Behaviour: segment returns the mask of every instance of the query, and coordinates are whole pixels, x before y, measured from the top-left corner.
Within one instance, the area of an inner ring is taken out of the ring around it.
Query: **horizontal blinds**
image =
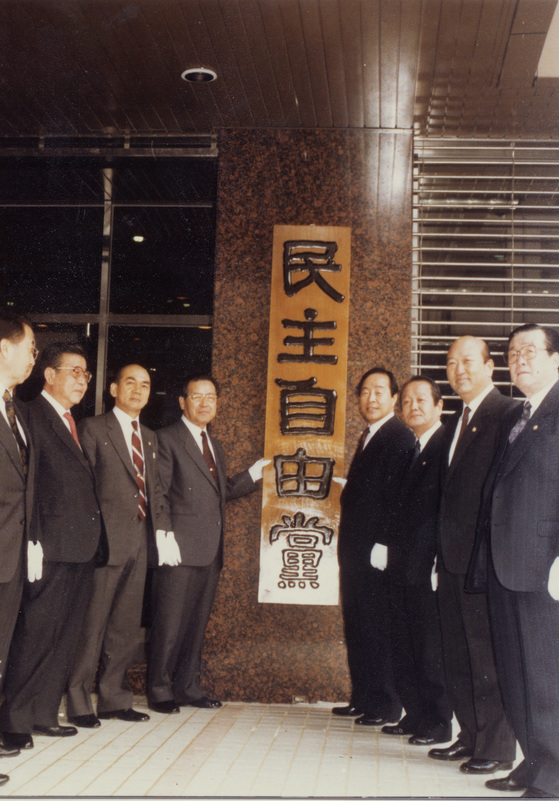
[[[518,142],[434,139],[416,137],[414,142],[412,327],[412,372],[429,375],[441,384],[447,411],[453,407],[452,392],[446,382],[445,355],[452,341],[463,334],[474,334],[487,340],[496,363],[494,379],[504,389],[509,387],[509,375],[501,356],[509,330],[524,323],[535,322],[559,328],[559,142]]]

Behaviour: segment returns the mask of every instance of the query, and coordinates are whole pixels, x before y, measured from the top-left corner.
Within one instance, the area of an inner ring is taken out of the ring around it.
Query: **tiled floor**
[[[371,797],[499,797],[505,794],[487,791],[482,777],[469,777],[459,772],[457,764],[437,762],[427,757],[427,748],[407,745],[407,738],[395,738],[355,726],[353,721],[330,715],[331,704],[301,705],[275,705],[228,703],[218,710],[205,710],[183,707],[180,714],[162,715],[152,712],[150,722],[130,724],[116,720],[104,721],[97,730],[80,729],[77,736],[54,740],[37,734],[34,749],[25,751],[18,757],[1,759],[0,772],[10,773],[10,781],[0,789],[0,794],[16,797],[43,796],[68,797],[82,796],[173,797],[298,798],[313,797],[340,798]],[[146,699],[137,699],[136,709],[146,710]]]

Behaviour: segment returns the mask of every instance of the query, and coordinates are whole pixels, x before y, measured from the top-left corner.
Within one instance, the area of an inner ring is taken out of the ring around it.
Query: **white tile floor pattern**
[[[484,777],[470,777],[459,772],[457,763],[437,762],[427,757],[428,748],[407,745],[407,739],[382,735],[378,729],[361,729],[351,720],[331,715],[331,704],[299,705],[277,705],[226,703],[219,711],[183,707],[180,714],[162,715],[152,712],[150,722],[131,724],[116,720],[103,721],[101,727],[95,730],[79,729],[77,736],[53,739],[38,735],[34,737],[35,747],[17,757],[0,759],[0,772],[10,774],[10,781],[0,789],[0,795],[22,798],[42,796],[61,798],[86,797],[285,798],[430,798],[505,797],[484,787]],[[147,711],[146,699],[136,697],[135,708]],[[61,723],[66,722],[61,710]]]

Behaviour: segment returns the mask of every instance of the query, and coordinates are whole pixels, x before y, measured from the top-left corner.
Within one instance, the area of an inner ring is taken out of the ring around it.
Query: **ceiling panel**
[[[557,80],[534,81],[535,67],[557,0],[71,0],[1,0],[0,11],[0,137],[71,135],[170,135],[212,133],[221,128],[359,128],[410,129],[434,136],[559,137],[559,84]],[[212,84],[186,84],[180,77],[184,69],[201,65],[214,69],[219,78]]]

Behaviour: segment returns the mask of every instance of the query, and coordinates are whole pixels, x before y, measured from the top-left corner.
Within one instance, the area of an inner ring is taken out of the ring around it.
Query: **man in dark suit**
[[[390,519],[398,487],[413,448],[414,437],[410,430],[393,415],[398,396],[398,386],[393,374],[384,368],[375,367],[365,373],[358,384],[357,391],[360,414],[367,423],[351,465],[341,497],[341,515],[338,546],[342,611],[352,690],[349,705],[332,709],[335,715],[355,717],[360,725],[377,726],[399,721],[402,707],[394,686],[390,650],[390,625],[388,580],[385,572]]]
[[[464,403],[447,424],[439,525],[438,564],[438,597],[442,629],[447,689],[460,729],[457,741],[447,748],[430,750],[429,757],[445,760],[467,760],[459,767],[463,773],[485,774],[512,767],[515,754],[515,739],[505,714],[496,674],[486,600],[485,595],[470,595],[463,590],[472,552],[483,485],[495,453],[501,421],[514,402],[500,393],[492,384],[493,363],[486,342],[473,336],[464,336],[454,342],[447,353],[447,374],[450,385]]]
[[[485,782],[490,789],[518,791],[525,788],[524,798],[559,797],[559,382],[559,334],[555,330],[530,324],[516,329],[510,334],[506,356],[513,383],[526,397],[523,407],[504,420],[498,452],[486,484],[480,524],[479,550],[470,572],[473,589],[487,589],[498,676],[506,709],[525,758],[508,777]]]
[[[2,502],[0,506],[0,695],[2,688],[10,644],[20,606],[24,577],[26,538],[26,521],[30,516],[33,482],[33,454],[29,447],[30,435],[13,394],[17,385],[22,383],[31,373],[37,353],[32,329],[23,319],[3,314],[0,319],[0,479],[2,486]],[[0,745],[0,756],[13,756],[19,753],[19,748]],[[8,775],[0,774],[0,785],[8,781]]]
[[[212,709],[221,706],[221,702],[207,697],[200,687],[200,665],[204,634],[210,614],[223,561],[223,543],[226,501],[243,496],[255,489],[255,481],[262,476],[262,460],[232,478],[227,478],[224,451],[218,440],[208,434],[207,427],[215,417],[217,409],[218,387],[214,378],[207,375],[194,375],[185,380],[179,402],[183,413],[180,422],[158,431],[160,480],[167,512],[171,519],[171,528],[160,551],[165,563],[156,569],[152,591],[152,626],[148,643],[148,699],[151,710],[163,713],[178,712],[180,704]]]
[[[89,600],[98,549],[102,533],[102,522],[91,469],[74,435],[75,423],[69,410],[83,398],[91,377],[82,348],[74,344],[52,343],[42,354],[42,366],[45,382],[42,394],[27,405],[28,425],[35,454],[34,504],[29,529],[28,568],[30,581],[25,585],[21,609],[14,633],[5,683],[5,702],[0,713],[0,727],[5,743],[22,748],[33,748],[32,731],[52,737],[74,735],[75,727],[58,725],[58,711],[70,670],[85,609]]]
[[[131,364],[122,368],[110,386],[110,393],[116,402],[110,413],[82,420],[78,427],[80,442],[94,474],[96,490],[107,534],[109,551],[107,564],[95,570],[92,596],[85,617],[67,690],[68,718],[76,726],[94,728],[100,725],[99,718],[115,718],[132,722],[149,720],[149,716],[132,708],[133,695],[127,680],[127,670],[132,665],[139,640],[143,595],[147,568],[148,544],[154,549],[156,532],[163,533],[169,528],[164,512],[156,465],[157,446],[154,432],[139,423],[139,416],[150,396],[150,374],[141,365]],[[93,712],[91,693],[99,661],[97,716]]]
[[[430,745],[451,740],[452,714],[446,694],[439,613],[431,576],[435,553],[440,490],[440,472],[444,431],[440,420],[443,406],[440,387],[430,378],[415,376],[405,383],[400,392],[401,418],[417,437],[414,452],[398,491],[389,533],[387,572],[390,590],[390,618],[395,686],[407,714],[398,724],[383,726],[382,733],[394,735],[411,735],[409,742],[415,745]]]

